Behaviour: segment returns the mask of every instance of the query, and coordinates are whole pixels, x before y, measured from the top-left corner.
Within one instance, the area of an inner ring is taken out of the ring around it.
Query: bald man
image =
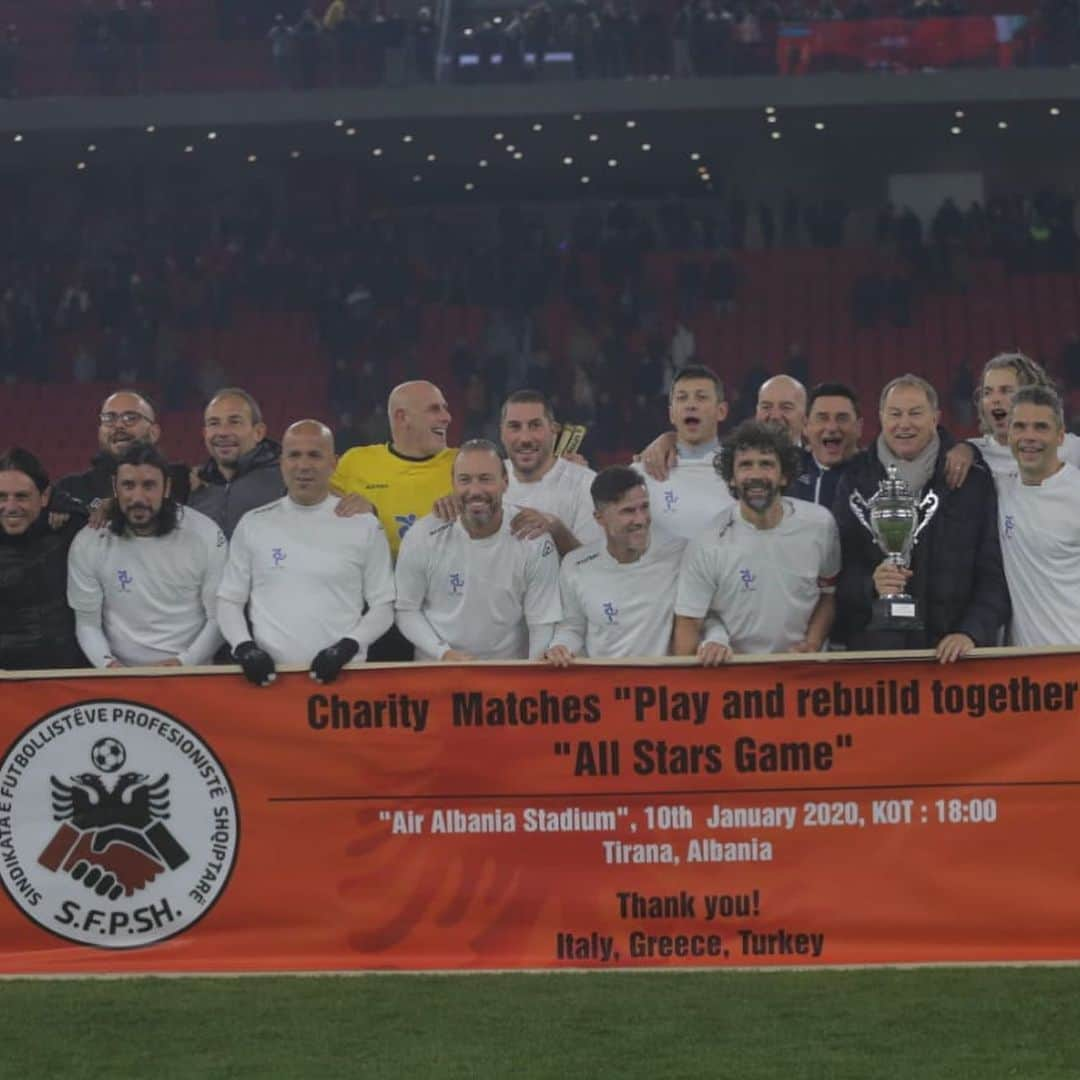
[[[392,553],[395,557],[405,532],[420,518],[431,512],[437,500],[450,494],[452,486],[452,467],[456,451],[447,448],[447,434],[451,416],[444,395],[434,384],[424,381],[412,381],[398,385],[389,396],[387,409],[391,433],[390,443],[354,447],[343,454],[331,480],[332,490],[340,495],[356,493],[368,499],[386,531]]]
[[[105,399],[96,414],[99,450],[91,461],[91,467],[84,472],[63,477],[53,487],[49,507],[51,515],[74,514],[88,517],[102,502],[107,502],[113,498],[113,477],[117,460],[135,445],[157,445],[162,434],[152,403],[143,395],[134,390],[117,390]],[[172,497],[179,503],[186,503],[190,491],[189,470],[185,465],[170,465],[168,475]],[[54,524],[61,523],[53,517]]]
[[[339,498],[331,493],[330,483],[336,464],[332,431],[317,420],[301,420],[288,427],[282,440],[281,471],[287,495],[243,515],[233,535],[227,565],[218,593],[218,622],[248,680],[262,686],[273,680],[277,663],[309,663],[312,679],[330,683],[349,661],[366,659],[367,648],[392,626],[395,594],[390,552],[383,526],[372,513],[344,518],[335,513]],[[250,629],[243,609],[250,603]]]
[[[790,376],[781,374],[768,379],[759,387],[755,416],[758,422],[784,432],[795,447],[801,446],[807,415],[807,392],[802,383]]]

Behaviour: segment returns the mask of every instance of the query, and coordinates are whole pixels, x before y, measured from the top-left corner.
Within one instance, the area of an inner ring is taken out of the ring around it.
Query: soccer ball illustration
[[[90,755],[93,765],[102,772],[111,773],[117,771],[126,763],[126,752],[122,744],[113,737],[105,737],[98,740],[93,744]]]

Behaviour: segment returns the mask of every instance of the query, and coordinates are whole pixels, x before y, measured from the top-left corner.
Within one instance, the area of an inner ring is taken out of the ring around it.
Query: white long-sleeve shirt
[[[159,664],[177,658],[185,666],[209,662],[222,641],[216,618],[216,595],[227,554],[227,541],[216,523],[189,507],[180,509],[177,527],[164,536],[118,535],[108,528],[83,528],[71,545],[68,563],[68,602],[76,614],[76,634],[85,655],[97,667],[105,667],[113,658],[126,666]]]
[[[560,574],[560,587],[563,615],[550,644],[565,646],[574,656],[603,657],[661,657],[669,654],[679,567],[686,540],[653,532],[648,549],[633,563],[620,563],[608,552],[606,540],[582,547],[564,557]]]
[[[448,523],[431,514],[417,522],[403,538],[396,567],[397,595],[396,607],[398,628],[416,647],[418,660],[439,660],[448,649],[466,652],[479,659],[538,659],[547,647],[555,624],[561,616],[558,586],[559,561],[553,540],[548,536],[519,541],[509,530],[509,511],[504,505],[502,525],[490,538],[472,539],[459,521]]]
[[[340,518],[334,512],[339,499],[331,495],[315,506],[300,505],[287,496],[244,514],[232,537],[229,560],[218,591],[220,627],[232,647],[252,638],[279,663],[308,664],[319,651],[346,636],[355,640],[362,646],[354,662],[365,660],[367,647],[393,625],[394,581],[388,542],[378,518],[372,513]],[[249,603],[251,632],[244,617],[244,605]]]

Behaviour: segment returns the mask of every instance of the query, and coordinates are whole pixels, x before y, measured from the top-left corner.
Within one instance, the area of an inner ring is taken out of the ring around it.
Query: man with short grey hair
[[[1008,642],[1013,645],[1032,646],[1080,644],[1080,608],[1075,601],[1080,594],[1080,470],[1058,456],[1065,436],[1064,413],[1060,396],[1046,384],[1020,387],[1012,396],[1008,427],[1008,444],[1016,463],[1017,472],[997,475],[1001,550],[1013,606]]]
[[[840,529],[843,563],[837,589],[837,615],[831,637],[851,649],[934,648],[941,663],[953,662],[976,646],[994,645],[1011,609],[997,534],[997,500],[991,475],[979,459],[958,488],[949,488],[945,473],[946,456],[954,440],[939,426],[938,396],[932,385],[918,376],[907,373],[887,383],[880,400],[881,433],[875,444],[855,457],[838,488],[833,510]],[[908,484],[918,503],[931,490],[938,496],[938,508],[913,549],[911,568],[898,567],[886,559],[871,535],[851,510],[850,497],[856,491],[867,501],[875,495],[890,466]],[[902,594],[912,594],[926,626],[923,630],[869,630],[874,598]]]

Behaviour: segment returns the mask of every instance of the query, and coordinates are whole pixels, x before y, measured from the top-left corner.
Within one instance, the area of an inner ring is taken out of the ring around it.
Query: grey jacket
[[[213,519],[229,539],[243,514],[284,496],[285,488],[279,467],[280,445],[269,439],[263,439],[255,448],[238,460],[236,472],[231,480],[226,480],[215,461],[210,460],[197,473],[204,483],[189,496],[188,504]]]

